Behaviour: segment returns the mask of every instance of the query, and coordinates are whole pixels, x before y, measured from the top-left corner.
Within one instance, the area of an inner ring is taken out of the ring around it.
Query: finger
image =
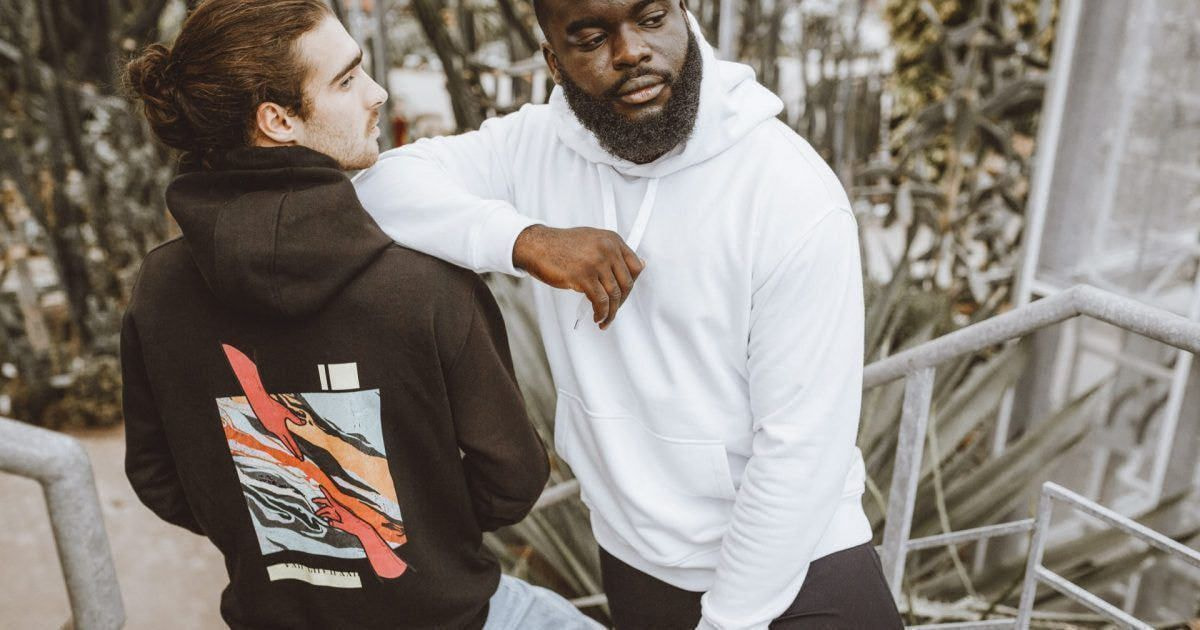
[[[610,298],[603,284],[597,278],[590,285],[586,294],[593,307],[593,322],[596,323],[600,322],[607,318],[610,307]]]
[[[604,290],[609,299],[609,306],[607,314],[600,324],[602,329],[607,327],[613,320],[623,301],[623,294],[614,275],[611,271],[602,276],[602,282]]]
[[[621,305],[628,300],[629,295],[633,287],[634,279],[630,270],[626,262],[623,260],[613,265],[612,270],[614,276],[622,295],[622,300]]]
[[[645,268],[645,262],[626,244],[622,241],[621,246],[621,254],[626,266],[635,282],[637,278]]]

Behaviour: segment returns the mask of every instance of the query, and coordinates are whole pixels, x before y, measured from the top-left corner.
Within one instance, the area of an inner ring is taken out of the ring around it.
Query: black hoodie
[[[166,202],[184,234],[147,254],[124,322],[121,339],[127,443],[126,472],[140,499],[161,518],[209,538],[224,554],[230,580],[220,604],[223,617],[233,628],[481,628],[499,578],[498,566],[483,546],[481,533],[523,519],[539,495],[549,473],[546,454],[528,420],[514,376],[501,315],[489,291],[475,274],[393,244],[364,212],[349,181],[330,158],[302,147],[236,149],[209,169],[188,169],[169,186]],[[184,569],[186,558],[163,559]]]

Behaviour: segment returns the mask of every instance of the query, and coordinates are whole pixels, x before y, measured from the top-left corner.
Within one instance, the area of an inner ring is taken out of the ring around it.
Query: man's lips
[[[653,100],[658,97],[666,86],[666,83],[662,77],[651,75],[646,75],[629,80],[625,83],[618,94],[619,99],[626,104],[635,105],[643,104]]]

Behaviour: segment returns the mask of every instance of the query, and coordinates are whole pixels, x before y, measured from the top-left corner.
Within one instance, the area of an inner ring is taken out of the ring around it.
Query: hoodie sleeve
[[[125,467],[127,478],[141,502],[163,520],[198,534],[204,534],[185,497],[184,492],[154,399],[143,359],[142,348],[131,311],[127,311],[123,320],[120,344],[126,448]]]
[[[479,130],[455,136],[422,139],[414,144],[385,152],[375,166],[356,177],[354,183],[363,206],[390,237],[400,244],[477,272],[497,271],[516,276],[526,275],[512,264],[512,250],[518,235],[528,227],[541,221],[520,214],[513,205],[511,166],[515,161],[513,146],[525,112],[519,112],[486,121]]]
[[[815,550],[842,500],[847,475],[859,455],[855,444],[860,413],[864,339],[864,308],[857,229],[849,210],[838,208],[829,211],[755,285],[752,301],[748,360],[750,400],[754,420],[752,450],[735,502],[731,524],[723,540],[714,584],[702,599],[702,628],[764,629],[796,599]]]
[[[475,514],[482,530],[489,531],[518,522],[528,514],[544,488],[549,474],[548,456],[527,415],[523,398],[516,379],[501,312],[490,291],[479,278],[473,275],[468,301],[464,306],[470,313],[465,336],[459,335],[460,345],[445,369],[447,393],[460,448],[463,452],[463,467]]]

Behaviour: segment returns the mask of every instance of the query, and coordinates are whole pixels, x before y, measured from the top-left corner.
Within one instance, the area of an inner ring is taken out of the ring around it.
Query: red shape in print
[[[319,507],[315,514],[328,522],[330,526],[357,537],[375,573],[380,577],[390,579],[399,577],[407,570],[407,564],[396,555],[394,551],[380,535],[376,529],[352,511],[333,498],[324,486],[319,486],[324,497],[312,500]]]
[[[306,425],[307,421],[296,416],[293,412],[270,396],[266,391],[256,365],[243,353],[233,346],[222,344],[223,349],[255,415],[265,428],[281,442],[289,452],[302,461],[304,457],[288,426],[289,422],[301,426]]]

